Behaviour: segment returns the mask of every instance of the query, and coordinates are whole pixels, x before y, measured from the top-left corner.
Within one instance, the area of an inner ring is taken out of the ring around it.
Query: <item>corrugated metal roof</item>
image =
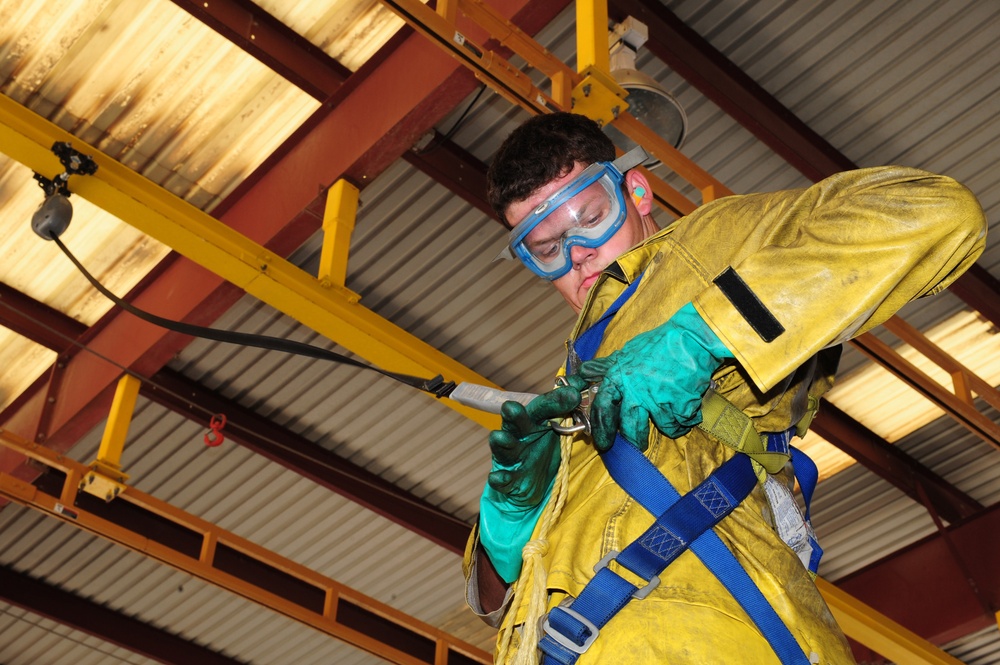
[[[1000,631],[995,627],[989,627],[955,641],[946,647],[947,651],[952,655],[968,665],[989,665],[1000,662]]]
[[[205,209],[217,203],[317,107],[315,103],[169,3],[108,2],[57,6],[50,4],[0,2],[0,65],[0,89]],[[666,4],[846,155],[862,165],[899,162],[949,173],[974,188],[995,225],[1000,195],[995,155],[1000,128],[996,58],[998,9],[990,3],[691,2]],[[558,362],[573,316],[550,289],[510,262],[491,263],[504,234],[500,227],[401,160],[366,187],[352,243],[347,285],[373,310],[508,389],[544,390]],[[210,450],[200,442],[206,423],[191,422],[142,400],[131,429],[123,465],[137,487],[487,649],[492,634],[464,609],[458,557],[276,465],[230,444]],[[170,366],[465,520],[473,520],[488,461],[484,430],[432,400],[356,369],[196,340]],[[376,660],[258,606],[22,509],[9,505],[0,512],[0,562],[243,660],[266,663],[372,662]],[[926,510],[865,470],[855,466],[821,483],[812,512],[827,555],[821,573],[834,580],[934,531]],[[638,66],[663,81],[688,112],[691,130],[683,151],[738,193],[806,185],[805,179],[672,71],[645,54]],[[911,433],[894,432],[882,415],[904,408],[877,406],[856,416],[871,428],[885,424],[897,444],[987,506],[1000,499],[997,452],[946,418]],[[27,640],[61,659],[138,663],[147,661],[6,606],[1,616],[0,658],[7,662],[46,662],[23,646]],[[996,334],[947,295],[907,307],[906,318],[923,328],[950,326],[941,341],[969,354],[968,365],[995,378]],[[367,16],[366,4],[263,3],[272,13],[333,55],[355,53],[358,41],[379,42],[365,25],[338,47],[341,16]],[[486,92],[453,137],[457,143],[487,162],[509,129],[526,116]],[[215,325],[336,347],[266,306],[245,297]],[[21,234],[40,197],[24,168],[0,160],[1,217]],[[573,62],[572,7],[539,36],[552,53]],[[89,264],[107,260],[106,278],[115,279],[122,255],[96,250],[80,256]],[[875,381],[865,378],[842,382],[843,399],[877,404],[859,389]],[[101,432],[94,431],[69,454],[85,463],[93,459]],[[314,237],[292,259],[313,271],[320,244]],[[5,247],[52,248],[28,235],[3,241]],[[1000,252],[993,240],[980,264],[996,273]],[[102,226],[80,205],[73,229]],[[987,633],[951,647],[956,655],[971,654]],[[847,352],[844,369],[866,373],[860,354]],[[68,272],[56,284],[79,286],[81,281]],[[446,132],[465,105],[439,126]],[[25,288],[41,301],[54,297]],[[78,317],[69,304],[56,307]]]
[[[309,2],[291,3],[274,0],[255,3],[283,23],[311,41],[350,70],[355,71],[392,37],[404,24],[400,18],[376,0],[335,0],[331,2]]]
[[[0,91],[179,196],[204,209],[211,209],[270,154],[317,108],[319,104],[177,6],[163,0],[146,3],[91,0],[66,4],[0,2]],[[0,270],[0,281],[90,326],[111,306],[85,283],[52,243],[43,242],[31,232],[27,222],[44,197],[27,169],[0,156],[0,192],[3,196],[0,239],[8,250]],[[75,196],[73,223],[62,239],[91,272],[115,292],[123,296],[170,250]],[[5,406],[51,364],[51,358],[33,345],[5,331],[0,343],[25,366],[18,374],[6,373],[0,388],[0,405]]]

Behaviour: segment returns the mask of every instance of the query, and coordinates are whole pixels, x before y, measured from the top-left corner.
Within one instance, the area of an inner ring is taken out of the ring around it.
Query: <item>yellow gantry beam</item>
[[[610,72],[610,61],[608,43],[608,25],[609,21],[607,0],[577,0],[576,9],[577,71],[582,74],[591,68],[595,68],[603,72]]]
[[[382,626],[345,620],[346,616],[367,613],[410,634],[413,641],[424,644],[424,652],[434,654],[434,665],[445,665],[457,654],[483,664],[491,662],[489,654],[436,628],[202,519],[131,487],[126,487],[116,500],[131,504],[130,516],[135,527],[125,527],[114,521],[114,517],[77,500],[77,483],[90,472],[89,468],[62,455],[0,429],[0,445],[65,474],[65,481],[59,497],[43,492],[31,484],[0,472],[0,496],[53,517],[248,599],[393,663],[411,665],[432,662],[408,653],[386,642]],[[145,536],[136,530],[149,521],[168,522],[174,528]],[[250,564],[237,569],[223,562],[238,556]],[[173,540],[163,535],[167,533],[187,533],[192,539]],[[200,540],[200,548],[190,548],[190,542]]]
[[[367,361],[389,371],[430,378],[440,374],[447,380],[494,386],[490,381],[358,303],[357,295],[328,279],[321,281],[138,174],[8,98],[0,94],[0,151],[50,179],[64,171],[51,149],[54,142],[70,142],[77,150],[93,156],[99,170],[92,176],[74,176],[69,184],[72,191],[268,304],[337,343]],[[499,417],[443,399],[442,403],[489,429],[499,428]]]

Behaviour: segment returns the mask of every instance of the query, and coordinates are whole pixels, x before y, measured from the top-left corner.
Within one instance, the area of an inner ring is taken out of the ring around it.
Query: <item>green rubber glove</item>
[[[710,384],[712,374],[726,360],[734,357],[689,302],[663,324],[634,338],[607,357],[582,363],[579,375],[591,381],[602,379],[599,390],[590,408],[591,429],[595,447],[602,452],[611,447],[618,432],[644,452],[648,445],[650,419],[667,437],[677,438],[701,422],[701,401]]]
[[[516,402],[505,402],[501,409],[502,421],[501,429],[491,432],[489,439],[492,456],[492,467],[480,503],[480,539],[496,570],[507,584],[517,579],[521,566],[521,550],[528,541],[550,493],[560,460],[560,437],[546,421],[563,418],[580,405],[582,391],[588,386],[581,377],[568,377],[569,386],[563,386],[535,398],[526,407]]]

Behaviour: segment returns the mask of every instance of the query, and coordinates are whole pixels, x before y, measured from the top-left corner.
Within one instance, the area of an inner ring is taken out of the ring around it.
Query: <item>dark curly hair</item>
[[[512,225],[506,217],[506,210],[512,204],[526,199],[535,191],[549,182],[566,174],[578,163],[589,165],[596,162],[612,161],[616,158],[615,146],[596,122],[582,115],[561,112],[532,117],[512,132],[498,150],[488,170],[487,178],[489,202],[499,218],[509,229]]]

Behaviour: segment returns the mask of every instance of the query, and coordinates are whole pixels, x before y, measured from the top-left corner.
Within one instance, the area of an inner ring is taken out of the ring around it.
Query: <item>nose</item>
[[[575,245],[570,248],[570,257],[574,268],[577,268],[596,256],[596,248],[591,248],[580,245]]]

